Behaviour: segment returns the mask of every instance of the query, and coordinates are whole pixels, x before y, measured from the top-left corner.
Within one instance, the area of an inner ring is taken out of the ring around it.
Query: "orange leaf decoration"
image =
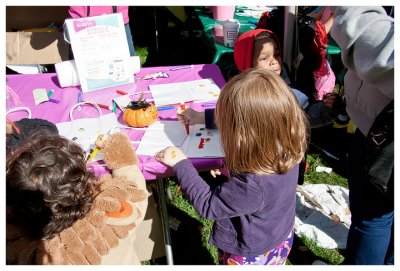
[[[108,217],[119,218],[124,218],[128,217],[132,214],[133,210],[131,205],[126,201],[120,201],[121,205],[120,210],[119,210],[116,212],[106,212],[106,214],[104,214]]]

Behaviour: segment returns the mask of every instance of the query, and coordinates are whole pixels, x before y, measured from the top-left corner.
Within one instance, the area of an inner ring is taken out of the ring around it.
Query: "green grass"
[[[323,183],[331,185],[339,185],[348,189],[348,185],[347,180],[333,171],[329,174],[322,172],[316,172],[315,169],[318,166],[330,166],[320,155],[316,154],[307,154],[307,160],[309,167],[305,174],[305,179],[304,184],[316,184]]]
[[[317,245],[315,241],[309,239],[304,236],[300,236],[300,238],[304,244],[304,245],[308,247],[313,254],[318,257],[326,263],[332,265],[338,265],[343,262],[344,258],[342,254],[342,252],[337,249],[328,249],[322,248]]]
[[[146,47],[135,47],[135,52],[137,57],[138,55],[140,58],[140,64],[142,68],[145,63],[146,63],[148,55],[148,48]]]

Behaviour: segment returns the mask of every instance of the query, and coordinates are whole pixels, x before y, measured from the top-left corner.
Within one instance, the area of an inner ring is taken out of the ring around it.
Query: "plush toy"
[[[128,137],[121,133],[116,133],[109,136],[104,143],[101,150],[106,164],[113,172],[98,179],[99,192],[95,199],[92,209],[87,213],[85,217],[75,222],[71,227],[67,228],[49,240],[31,240],[17,227],[7,224],[7,264],[64,264],[85,265],[102,264],[103,256],[108,255],[112,249],[120,246],[122,240],[135,233],[135,228],[143,221],[147,207],[147,195],[145,180],[138,166],[137,157]],[[132,243],[125,247],[117,253],[132,254],[134,248]],[[113,264],[124,264],[119,261]]]

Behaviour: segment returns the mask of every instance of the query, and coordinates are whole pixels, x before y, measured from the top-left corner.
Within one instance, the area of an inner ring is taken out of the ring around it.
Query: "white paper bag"
[[[91,149],[93,150],[95,147],[95,142],[100,134],[107,134],[111,132],[118,131],[119,123],[114,113],[111,113],[103,116],[100,107],[96,103],[92,102],[82,102],[73,106],[70,111],[70,121],[66,122],[58,123],[56,125],[59,131],[59,134],[79,144],[86,153],[89,154]],[[74,109],[83,104],[87,104],[92,105],[97,109],[99,113],[99,117],[91,118],[73,119],[72,113]],[[91,161],[95,161],[101,159],[100,154]]]

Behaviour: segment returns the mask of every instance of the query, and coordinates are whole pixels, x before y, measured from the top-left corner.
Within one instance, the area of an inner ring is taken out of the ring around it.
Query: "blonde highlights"
[[[306,149],[308,137],[308,121],[304,112],[300,107],[295,96],[289,87],[275,72],[262,69],[249,69],[230,80],[222,89],[215,112],[215,120],[221,136],[221,143],[225,153],[225,161],[228,168],[234,173],[281,174],[287,173],[293,166],[300,162],[304,155]]]

